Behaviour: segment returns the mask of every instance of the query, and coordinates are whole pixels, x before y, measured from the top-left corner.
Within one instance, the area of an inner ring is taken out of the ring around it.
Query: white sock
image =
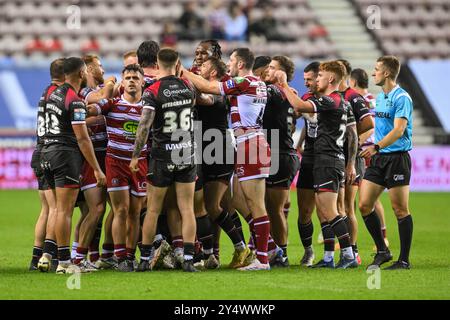
[[[241,251],[245,249],[245,244],[242,240],[241,242],[234,244],[234,248],[239,251]]]
[[[77,252],[77,248],[79,244],[79,243],[74,241],[72,245],[71,256],[72,259],[75,259],[76,257]]]
[[[348,259],[353,259],[355,258],[354,255],[353,251],[351,246],[345,248],[341,248],[341,251],[344,257]]]
[[[325,251],[324,254],[323,259],[325,262],[329,262],[333,260],[334,260],[334,251]]]

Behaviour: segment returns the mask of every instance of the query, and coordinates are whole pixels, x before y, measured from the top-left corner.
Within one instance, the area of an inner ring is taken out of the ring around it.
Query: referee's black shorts
[[[388,189],[399,186],[410,185],[411,169],[411,159],[409,153],[405,151],[406,152],[379,153],[373,156],[364,176],[364,179],[384,187]]]

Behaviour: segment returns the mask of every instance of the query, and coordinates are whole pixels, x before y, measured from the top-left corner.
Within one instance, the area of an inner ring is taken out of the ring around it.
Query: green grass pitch
[[[299,267],[299,261],[303,252],[299,239],[296,222],[297,216],[297,206],[295,192],[291,194],[292,205],[289,220],[289,240],[288,253],[291,267],[287,269],[277,269],[267,272],[242,272],[227,269],[226,265],[231,261],[232,247],[228,237],[222,235],[221,258],[222,266],[221,270],[207,271],[195,274],[187,274],[180,271],[165,271],[125,274],[112,271],[105,271],[80,275],[80,289],[69,290],[67,286],[67,276],[27,271],[33,244],[34,225],[39,211],[37,191],[2,191],[0,193],[0,299],[221,299],[406,299],[450,299],[450,236],[450,193],[411,193],[410,205],[414,220],[414,234],[411,256],[412,269],[408,271],[381,271],[380,289],[368,289],[367,283],[373,283],[365,268],[372,258],[372,243],[362,220],[358,217],[360,227],[358,244],[363,263],[361,268],[350,270],[312,270]],[[388,234],[394,258],[398,257],[399,247],[397,224],[388,203],[388,197],[384,193],[382,200],[385,206],[388,225]],[[317,258],[322,256],[322,247],[316,243],[319,226],[315,217],[314,246]],[[77,208],[74,217],[74,225],[79,215]],[[244,226],[246,233],[248,228]]]

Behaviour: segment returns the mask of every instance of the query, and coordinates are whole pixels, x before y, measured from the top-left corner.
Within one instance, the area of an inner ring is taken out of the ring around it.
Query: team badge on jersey
[[[231,79],[226,81],[226,85],[228,89],[231,89],[235,87],[235,82]]]

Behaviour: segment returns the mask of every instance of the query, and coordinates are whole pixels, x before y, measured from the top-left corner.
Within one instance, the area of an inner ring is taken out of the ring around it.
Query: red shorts
[[[239,181],[251,180],[261,178],[268,178],[271,164],[270,160],[271,152],[270,147],[262,133],[258,135],[253,135],[249,138],[241,142],[237,141],[237,148],[235,156],[235,171]]]
[[[96,187],[97,182],[94,173],[94,171],[91,166],[90,166],[86,160],[84,160],[81,171],[80,182],[80,191],[84,191],[88,189]],[[95,154],[98,162],[103,172],[105,172],[105,161],[106,153],[105,151],[103,152],[96,152]]]
[[[138,161],[139,172],[132,174],[129,168],[130,161],[118,159],[107,155],[106,158],[106,166],[107,192],[123,190],[130,190],[130,193],[135,196],[140,197],[146,196],[146,188],[147,184],[146,179],[148,165],[146,158]]]

